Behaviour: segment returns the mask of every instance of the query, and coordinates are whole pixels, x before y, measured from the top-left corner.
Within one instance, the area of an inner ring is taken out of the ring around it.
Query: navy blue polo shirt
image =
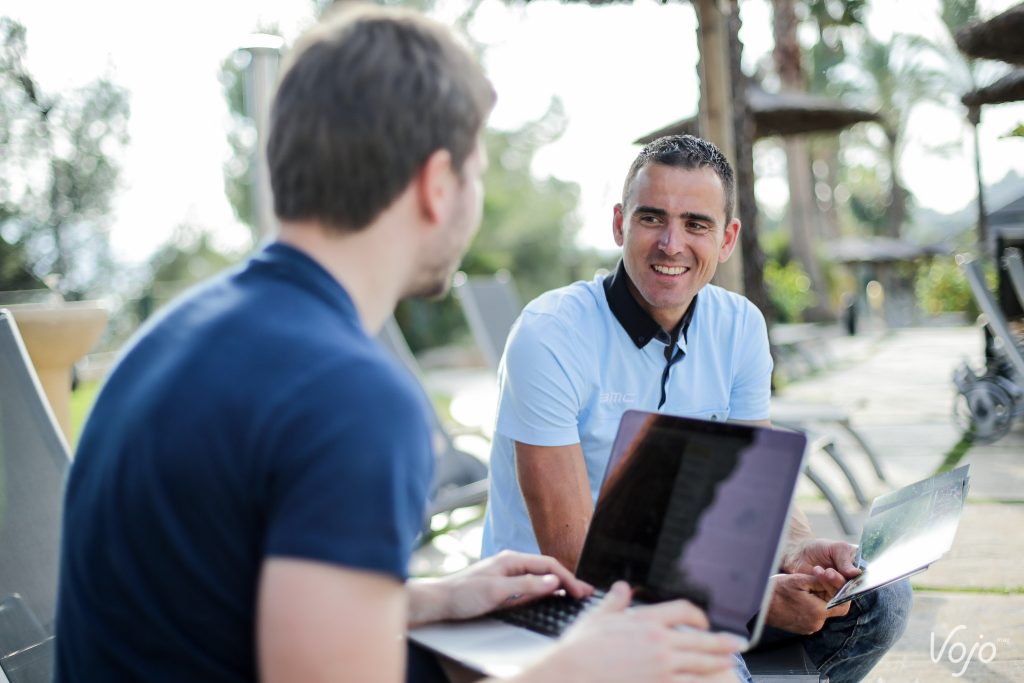
[[[57,680],[256,681],[255,606],[260,566],[270,556],[304,558],[404,578],[415,538],[421,528],[433,468],[427,406],[413,380],[365,333],[350,297],[333,277],[305,254],[282,244],[271,244],[240,269],[195,290],[139,333],[107,379],[85,427],[67,485],[57,621]]]

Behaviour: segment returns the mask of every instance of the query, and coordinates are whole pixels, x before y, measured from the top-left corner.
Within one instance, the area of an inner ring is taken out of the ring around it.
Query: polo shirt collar
[[[350,295],[340,282],[319,263],[306,253],[292,246],[279,241],[274,241],[267,244],[251,258],[251,263],[255,266],[272,270],[280,277],[291,281],[311,292],[347,316],[359,319],[355,305]]]
[[[659,338],[665,343],[667,336],[660,326],[637,302],[628,287],[629,277],[625,270],[623,262],[620,260],[614,273],[604,280],[603,285],[610,310],[638,349],[644,348],[652,339]],[[686,337],[697,303],[697,296],[695,295],[676,330],[670,332],[671,336],[685,351]]]

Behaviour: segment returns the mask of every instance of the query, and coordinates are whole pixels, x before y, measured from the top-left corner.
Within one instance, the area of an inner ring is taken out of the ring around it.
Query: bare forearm
[[[590,487],[582,450],[579,444],[555,447],[532,446],[516,442],[516,464],[518,481],[541,553],[554,557],[571,571],[575,568],[593,511]]]
[[[546,510],[540,506],[530,509],[530,514],[539,547],[541,553],[553,557],[570,570],[575,570],[592,514],[590,506],[579,505],[580,509],[572,513],[558,507]],[[534,511],[538,509],[543,510],[538,514]]]
[[[429,579],[411,579],[406,584],[406,591],[408,602],[407,620],[409,628],[444,620],[448,618],[447,610],[450,600],[449,592],[443,582]]]

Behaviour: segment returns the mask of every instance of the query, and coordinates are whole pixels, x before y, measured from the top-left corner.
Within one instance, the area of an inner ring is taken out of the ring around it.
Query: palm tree
[[[891,237],[898,238],[906,218],[910,194],[901,181],[899,165],[906,142],[906,129],[912,109],[918,104],[928,100],[937,101],[942,91],[942,74],[936,69],[923,63],[919,58],[921,50],[928,45],[920,37],[897,34],[888,41],[880,40],[865,33],[853,58],[854,70],[837,70],[844,85],[870,108],[878,110],[884,135],[883,144],[873,149],[888,171],[887,205],[884,216],[884,232]],[[848,74],[843,80],[843,71]]]

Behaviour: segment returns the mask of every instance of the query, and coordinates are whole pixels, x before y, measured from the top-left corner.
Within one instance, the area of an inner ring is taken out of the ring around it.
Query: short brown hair
[[[334,12],[300,40],[292,52],[273,104],[267,154],[275,213],[283,220],[317,220],[334,229],[356,231],[369,225],[407,186],[429,156],[440,148],[450,151],[455,168],[460,170],[474,147],[495,98],[493,88],[473,56],[443,26],[410,11],[362,6]]]
[[[647,144],[641,151],[633,162],[627,174],[623,188],[622,203],[626,203],[631,186],[641,168],[652,163],[687,169],[711,168],[718,176],[722,184],[724,193],[726,226],[733,219],[735,196],[735,184],[733,171],[727,159],[713,143],[691,135],[669,135],[657,139]]]

